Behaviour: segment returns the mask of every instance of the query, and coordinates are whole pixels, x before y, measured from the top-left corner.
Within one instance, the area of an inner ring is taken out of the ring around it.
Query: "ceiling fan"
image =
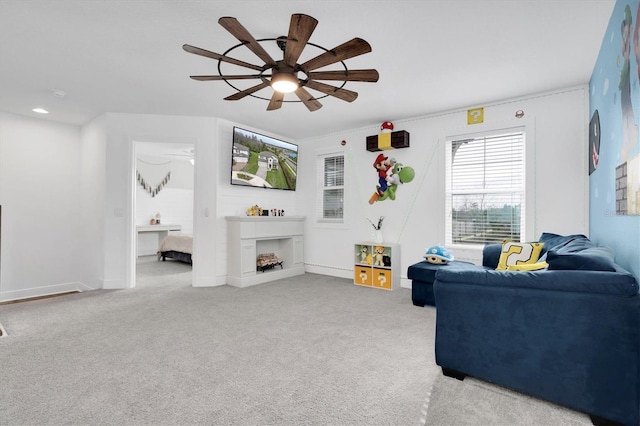
[[[315,111],[323,106],[318,100],[329,95],[348,102],[354,101],[359,93],[344,88],[347,81],[376,82],[380,76],[376,69],[349,70],[343,61],[370,52],[372,47],[362,38],[355,38],[329,50],[308,41],[319,21],[305,14],[292,14],[288,35],[276,38],[256,40],[235,17],[222,17],[217,22],[239,40],[240,44],[232,47],[223,54],[219,54],[187,44],[183,45],[183,49],[190,53],[218,60],[218,75],[191,76],[192,79],[200,81],[222,80],[238,91],[223,99],[228,100],[239,100],[247,96],[259,97],[253,94],[269,86],[274,90],[266,110],[275,110],[281,107],[284,100],[285,93],[294,93],[302,103],[311,111]],[[262,65],[255,65],[226,55],[240,46],[245,46],[265,63]],[[257,74],[234,75],[222,74],[221,69],[222,61],[231,64],[257,71]],[[276,42],[283,53],[283,59],[275,61],[259,42]],[[297,63],[306,45],[310,45],[325,51],[301,64]],[[237,88],[228,80],[246,80],[249,79],[261,80],[258,84],[243,90]],[[338,63],[342,64],[342,70],[315,71],[321,68]],[[340,87],[323,83],[317,80],[342,81]],[[306,88],[325,94],[314,98]]]

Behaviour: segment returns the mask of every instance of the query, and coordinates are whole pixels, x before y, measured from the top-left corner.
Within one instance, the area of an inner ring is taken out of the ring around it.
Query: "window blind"
[[[319,169],[318,181],[319,185],[318,218],[321,221],[341,222],[343,218],[344,214],[344,156],[334,154],[319,157],[318,171]]]
[[[447,221],[446,225],[447,243],[480,244],[500,242],[506,239],[520,241],[522,237],[524,218],[524,179],[525,175],[524,152],[524,131],[520,131],[468,139],[449,141],[447,152],[447,188],[446,199]]]

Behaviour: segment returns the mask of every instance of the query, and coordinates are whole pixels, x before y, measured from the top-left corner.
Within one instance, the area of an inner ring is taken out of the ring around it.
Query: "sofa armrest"
[[[575,271],[578,274],[566,274],[574,271],[543,271],[552,278],[538,281],[550,289],[537,288],[531,281],[515,279],[519,272],[475,271],[476,279],[471,280],[468,271],[450,272],[438,271],[434,285],[436,305],[436,363],[444,368],[491,382],[581,411],[624,424],[640,424],[640,294],[628,297],[603,293],[616,279],[629,280],[629,276],[607,272]],[[571,290],[568,281],[582,283],[583,292]],[[601,281],[590,281],[584,285],[587,274]]]
[[[487,269],[463,270],[446,270],[442,269],[436,275],[436,281],[434,285],[460,284],[474,286],[495,287],[583,293],[603,294],[627,297],[631,297],[638,294],[639,288],[638,283],[633,275],[624,273],[600,271],[566,270],[516,271],[499,271]]]
[[[497,268],[502,248],[502,244],[486,244],[483,249],[483,261],[482,265],[489,268],[493,269]]]

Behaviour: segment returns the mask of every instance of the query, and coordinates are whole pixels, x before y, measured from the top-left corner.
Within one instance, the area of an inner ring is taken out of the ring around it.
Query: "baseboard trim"
[[[334,266],[324,265],[317,264],[305,263],[305,272],[336,277],[340,278],[353,279],[353,269],[349,269],[339,268]]]
[[[9,291],[0,292],[0,303],[16,301],[35,298],[48,297],[60,294],[75,292],[79,292],[96,290],[80,282],[73,282],[71,283],[66,283],[50,286],[39,287]]]
[[[354,273],[353,269],[348,269],[325,265],[305,263],[305,272],[337,277],[339,278],[354,279]],[[400,282],[400,287],[410,289],[412,288],[412,281],[404,277],[401,277]]]
[[[195,276],[192,280],[192,287],[215,287],[225,285],[225,277],[207,277],[195,278]]]
[[[102,281],[102,288],[105,289],[115,290],[116,289],[124,289],[126,288],[126,284],[125,280],[121,279],[106,279]]]

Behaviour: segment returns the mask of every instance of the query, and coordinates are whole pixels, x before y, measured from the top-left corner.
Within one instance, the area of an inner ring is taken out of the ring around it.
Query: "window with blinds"
[[[318,184],[319,189],[318,212],[318,220],[326,222],[342,222],[344,215],[344,154],[331,154],[318,157]]]
[[[446,214],[446,232],[448,244],[480,244],[501,242],[506,239],[514,241],[522,241],[524,237],[525,190],[524,186],[525,174],[524,152],[525,136],[524,130],[506,133],[460,140],[448,140],[447,145]]]

